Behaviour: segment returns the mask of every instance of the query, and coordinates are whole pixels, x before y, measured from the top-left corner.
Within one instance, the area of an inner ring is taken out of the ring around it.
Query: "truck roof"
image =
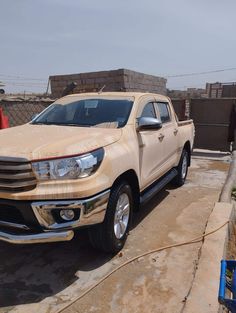
[[[135,98],[135,100],[136,100],[142,97],[148,96],[152,96],[155,98],[156,98],[161,101],[165,101],[169,98],[166,96],[162,95],[153,93],[135,92],[91,92],[87,92],[89,93],[84,93],[74,94],[68,95],[60,99],[60,103],[62,103],[62,104],[67,102],[69,98],[74,98],[74,100],[79,99],[82,97],[101,97],[105,96],[112,97],[116,98],[116,97]]]

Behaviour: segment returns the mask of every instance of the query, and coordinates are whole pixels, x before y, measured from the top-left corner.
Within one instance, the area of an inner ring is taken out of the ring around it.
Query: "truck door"
[[[162,127],[161,131],[164,137],[162,143],[163,147],[163,152],[165,156],[165,161],[163,164],[163,168],[165,172],[166,172],[175,166],[177,162],[178,158],[178,126],[175,118],[171,111],[170,106],[168,102],[157,102],[157,105],[159,116],[162,122]]]
[[[165,162],[164,147],[162,137],[162,129],[156,130],[150,129],[148,130],[141,130],[136,134],[138,134],[139,148],[140,170],[141,184],[141,189],[143,189],[149,185],[153,182],[163,174],[163,169],[162,167]],[[157,118],[157,110],[155,102],[147,102],[142,108],[138,117],[152,117]]]

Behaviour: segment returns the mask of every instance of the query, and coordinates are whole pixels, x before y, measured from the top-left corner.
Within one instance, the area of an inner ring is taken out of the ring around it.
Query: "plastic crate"
[[[236,261],[234,260],[222,260],[221,263],[221,268],[220,281],[218,299],[219,303],[225,306],[230,312],[235,313],[236,313]]]

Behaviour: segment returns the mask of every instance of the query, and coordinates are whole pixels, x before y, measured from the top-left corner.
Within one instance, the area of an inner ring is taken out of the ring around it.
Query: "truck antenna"
[[[103,85],[103,86],[98,92],[98,94],[102,93],[106,86],[107,85]]]

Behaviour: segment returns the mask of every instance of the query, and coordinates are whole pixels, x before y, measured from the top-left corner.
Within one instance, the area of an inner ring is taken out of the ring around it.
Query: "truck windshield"
[[[126,124],[129,117],[133,102],[129,100],[120,99],[118,100],[103,99],[85,99],[70,103],[66,104],[59,104],[55,103],[51,106],[38,117],[33,120],[31,124],[61,125],[68,126],[93,127],[102,127],[121,128]]]

